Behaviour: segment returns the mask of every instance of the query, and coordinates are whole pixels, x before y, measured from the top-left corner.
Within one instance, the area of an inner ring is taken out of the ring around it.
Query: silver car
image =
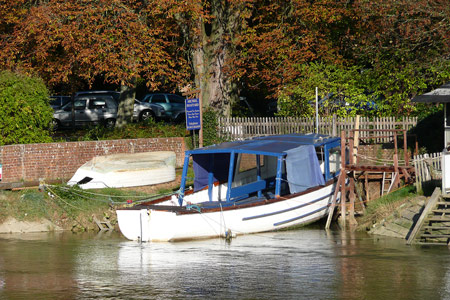
[[[142,103],[148,103],[152,105],[156,117],[167,120],[177,122],[181,122],[185,120],[185,98],[175,94],[163,93],[151,93],[153,94],[148,94],[143,98]],[[156,107],[158,107],[159,111],[156,111]]]
[[[111,95],[98,95],[93,94],[89,95],[85,95],[74,98],[74,108],[75,126],[77,127],[102,123],[108,128],[114,127],[117,116],[117,103]],[[60,109],[56,110],[53,115],[53,128],[56,129],[62,127],[68,127],[72,126],[72,104],[70,101]]]
[[[142,102],[136,99],[135,100],[134,102],[133,119],[139,121],[144,121],[151,118],[160,118],[163,113],[164,113],[164,108],[161,106],[146,102]]]

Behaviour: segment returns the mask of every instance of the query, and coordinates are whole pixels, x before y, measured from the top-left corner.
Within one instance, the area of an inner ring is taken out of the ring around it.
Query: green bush
[[[223,142],[224,142],[224,140],[219,138],[218,133],[218,126],[219,128],[218,120],[218,116],[216,112],[211,109],[206,109],[203,113],[202,119],[203,129],[203,141],[204,146],[206,146],[216,144]]]
[[[49,126],[52,119],[52,109],[49,104],[49,93],[44,83],[40,78],[34,77],[29,77],[8,71],[2,71],[0,74],[0,128],[1,135],[0,140],[0,145],[51,142]]]
[[[137,123],[130,123],[121,128],[109,129],[102,125],[98,125],[87,128],[85,132],[80,136],[78,140],[88,141],[95,140],[131,139],[144,138],[171,137],[183,137],[187,134],[184,123],[178,124],[167,123],[162,121],[158,122],[152,119],[149,119],[145,121]]]

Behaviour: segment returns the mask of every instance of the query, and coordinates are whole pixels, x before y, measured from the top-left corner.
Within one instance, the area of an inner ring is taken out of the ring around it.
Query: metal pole
[[[200,117],[200,122],[199,139],[199,148],[202,148],[203,146],[203,120],[202,118],[203,114],[202,109],[203,111],[203,105],[202,92],[200,89],[199,95],[199,99]]]
[[[316,114],[316,131],[315,129],[316,134],[318,134],[319,128],[319,123],[318,106],[318,88],[317,86],[315,91],[316,93],[316,108],[315,106]]]

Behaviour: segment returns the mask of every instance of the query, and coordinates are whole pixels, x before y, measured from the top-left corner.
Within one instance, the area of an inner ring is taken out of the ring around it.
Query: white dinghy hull
[[[174,152],[170,151],[157,151],[153,152],[148,152],[128,154],[116,154],[104,156],[98,156],[87,162],[78,169],[67,185],[73,185],[77,184],[83,189],[91,189],[113,187],[117,188],[150,185],[173,181],[176,177],[175,168],[176,157]]]

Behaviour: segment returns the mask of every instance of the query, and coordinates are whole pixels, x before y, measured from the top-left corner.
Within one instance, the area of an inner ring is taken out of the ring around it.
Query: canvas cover
[[[317,186],[326,184],[321,170],[315,149],[313,145],[304,145],[293,149],[287,150],[286,164],[287,180],[289,185],[290,193],[296,193],[301,192],[311,187]]]
[[[217,153],[213,154],[201,154],[193,155],[193,168],[195,177],[194,182],[194,192],[202,189],[208,185],[208,175],[211,170],[213,174],[213,182],[217,181],[221,182],[227,180],[230,161],[230,153]]]

